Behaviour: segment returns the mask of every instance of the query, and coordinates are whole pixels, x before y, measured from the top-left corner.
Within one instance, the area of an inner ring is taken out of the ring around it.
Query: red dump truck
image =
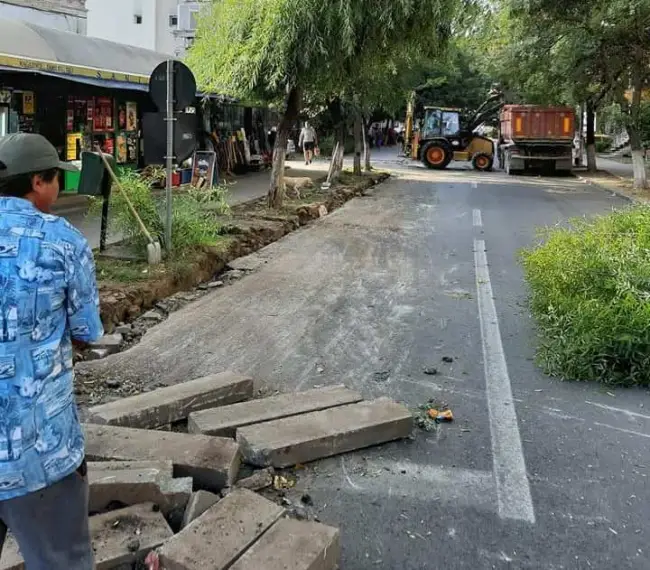
[[[553,107],[529,105],[505,105],[500,112],[500,129],[498,149],[499,164],[509,174],[514,174],[531,169],[541,169],[545,171],[571,171],[573,143],[575,134],[576,118],[574,109],[570,107]]]

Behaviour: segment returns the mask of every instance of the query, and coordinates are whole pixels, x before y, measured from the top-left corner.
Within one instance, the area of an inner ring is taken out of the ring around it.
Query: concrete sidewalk
[[[65,196],[60,197],[53,211],[54,214],[64,217],[85,235],[92,248],[99,248],[101,224],[101,218],[96,215],[88,215],[88,209],[89,201],[87,197],[75,195]],[[270,177],[270,170],[259,172],[252,172],[247,174],[229,178],[227,182],[232,183],[227,201],[232,206],[262,197],[267,194]],[[324,158],[308,166],[299,161],[287,161],[288,170],[286,176],[297,177],[310,177],[314,179],[322,177],[326,175],[328,163]],[[120,235],[113,234],[108,236],[108,244],[120,241]]]

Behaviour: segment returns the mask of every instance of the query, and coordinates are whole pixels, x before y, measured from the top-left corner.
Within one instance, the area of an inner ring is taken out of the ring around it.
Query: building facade
[[[26,21],[55,30],[74,33],[82,35],[86,35],[86,15],[85,0],[2,0],[0,4],[0,18]]]
[[[177,57],[181,57],[194,38],[200,2],[183,0],[104,0],[86,0],[88,35],[90,36],[134,46]]]

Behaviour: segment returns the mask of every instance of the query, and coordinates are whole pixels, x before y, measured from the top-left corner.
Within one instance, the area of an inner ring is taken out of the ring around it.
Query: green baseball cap
[[[0,179],[25,174],[37,173],[56,168],[67,171],[79,171],[73,164],[61,161],[55,148],[46,138],[39,134],[23,133],[18,133],[0,137]]]

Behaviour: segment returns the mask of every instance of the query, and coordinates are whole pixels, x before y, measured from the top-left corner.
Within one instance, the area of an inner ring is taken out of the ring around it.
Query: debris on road
[[[319,523],[314,508],[314,498],[305,488],[297,488],[298,481],[294,471],[306,469],[303,463],[411,436],[413,417],[406,407],[386,398],[364,402],[360,394],[341,385],[223,405],[230,397],[241,401],[253,395],[253,380],[229,372],[154,390],[154,391],[93,408],[84,427],[89,465],[90,506],[92,519],[93,536],[101,570],[116,570],[124,564],[144,563],[148,569],[177,568],[182,570],[232,568],[242,569],[267,568],[337,570],[340,557],[339,530]],[[0,562],[0,570],[22,568],[20,556],[9,548]],[[186,419],[190,428],[221,432],[227,429],[232,437],[180,432]],[[250,465],[267,467],[251,472],[247,466],[238,480],[242,456]],[[275,473],[274,466],[292,468]],[[263,490],[273,501],[256,493]],[[260,561],[273,561],[271,567]]]
[[[413,417],[406,407],[386,398],[381,398],[376,400],[343,406],[245,427],[237,429],[236,438],[241,447],[244,459],[247,463],[261,467],[270,465],[279,468],[286,467],[352,451],[359,449],[409,437],[413,426]]]
[[[450,356],[443,356],[442,361],[445,363],[449,364],[454,362],[454,358]]]
[[[248,401],[227,406],[215,407],[201,411],[190,413],[188,419],[188,432],[193,433],[200,433],[208,435],[234,436],[237,429],[245,426],[279,419],[348,404],[359,402],[363,399],[360,394],[341,385],[324,387],[291,394],[280,394],[266,398]]]
[[[434,367],[427,367],[425,368],[424,368],[423,372],[425,375],[429,375],[433,376],[438,374],[438,369]]]
[[[91,423],[148,429],[157,428],[186,419],[191,412],[240,402],[253,396],[253,379],[229,372],[224,372],[163,388],[90,408],[89,416]]]
[[[431,432],[436,431],[438,423],[445,422],[449,422],[453,421],[453,414],[446,403],[441,402],[434,399],[431,399],[418,407],[414,412],[414,417],[415,425],[423,430]]]

